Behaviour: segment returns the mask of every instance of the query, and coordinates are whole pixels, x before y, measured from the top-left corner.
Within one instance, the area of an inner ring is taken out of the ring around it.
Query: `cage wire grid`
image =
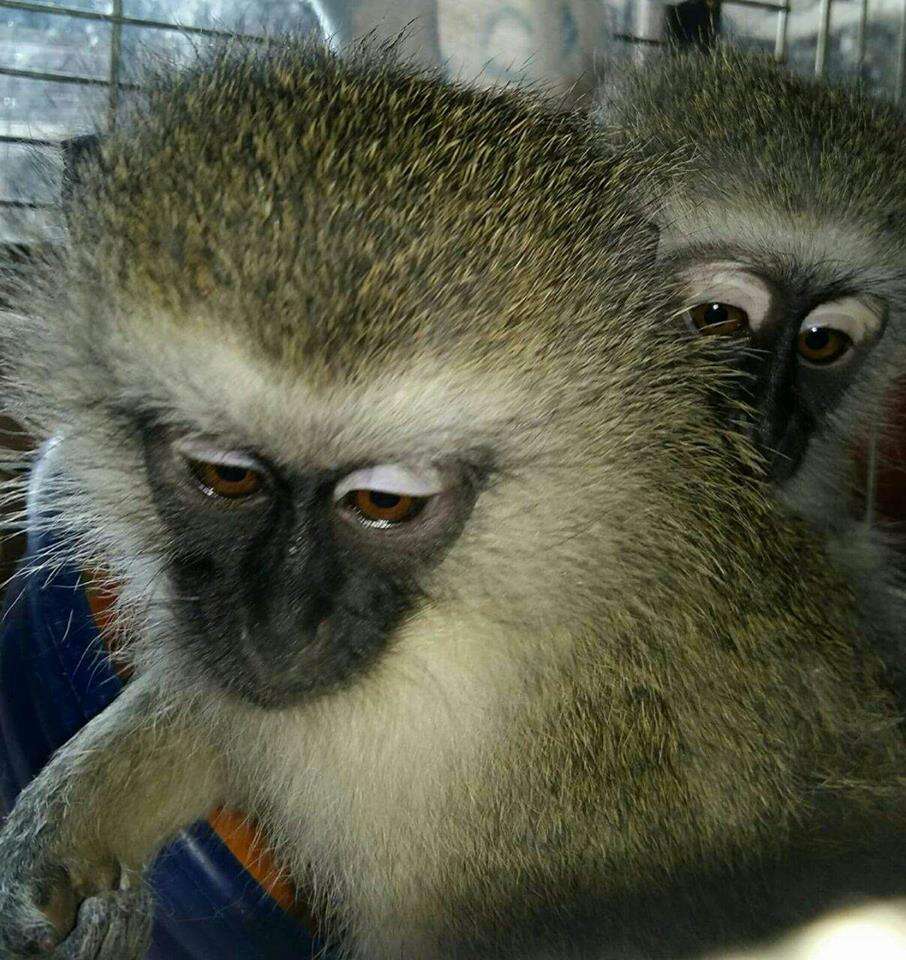
[[[0,76],[33,82],[103,88],[106,92],[106,112],[108,129],[115,124],[121,92],[138,88],[123,76],[122,37],[124,27],[132,27],[152,31],[163,31],[188,36],[215,38],[236,35],[231,31],[125,15],[123,0],[111,0],[110,12],[105,12],[17,0],[0,0],[0,8],[73,20],[100,23],[109,27],[108,75],[102,78],[78,74],[18,68],[0,64]],[[55,139],[27,134],[0,132],[0,144],[15,145],[35,148],[58,147],[64,138]],[[56,205],[52,202],[33,199],[16,199],[0,196],[0,209],[13,210],[53,209]],[[261,39],[253,34],[242,33],[249,39],[256,40]]]
[[[12,97],[5,98],[0,85],[0,151],[7,152],[0,165],[0,244],[30,243],[54,232],[62,166],[61,144],[80,134],[101,132],[115,125],[121,98],[125,93],[139,88],[129,77],[124,56],[124,31],[147,37],[162,33],[185,40],[240,36],[252,41],[263,41],[262,33],[241,29],[231,29],[129,14],[130,0],[107,0],[106,9],[89,9],[102,6],[101,0],[73,0],[83,6],[16,0],[0,0],[0,15],[26,14],[69,24],[91,24],[103,31],[101,43],[93,49],[93,60],[105,63],[103,74],[92,74],[91,70],[36,69],[34,52],[23,66],[16,62],[27,46],[35,47],[34,35],[43,31],[11,23],[13,38],[11,54],[0,45],[0,80],[19,84]],[[21,92],[31,86],[36,101],[41,93],[58,98],[61,91],[78,90],[86,105],[78,122],[70,118],[62,123],[42,123],[40,110],[35,108],[32,115],[4,115],[4,107],[18,98],[29,101]],[[57,171],[54,197],[18,196],[13,180],[41,183],[43,174],[35,174],[35,151],[42,151],[53,159],[44,172]],[[292,26],[310,29],[315,24],[324,23],[318,0],[287,0],[306,12],[307,21],[300,17]],[[58,34],[47,28],[48,54],[44,59],[52,60],[51,49]],[[256,5],[264,12],[277,7],[264,3]],[[179,15],[181,5],[173,3],[168,8]],[[56,128],[56,135],[48,133],[47,127]],[[18,164],[9,155],[15,149]],[[90,102],[84,91],[93,92]],[[93,123],[84,123],[91,116]]]
[[[0,60],[0,77],[55,90],[71,87],[97,92],[96,104],[105,120],[94,127],[108,128],[115,124],[120,99],[126,91],[137,89],[124,68],[124,30],[149,36],[153,34],[178,34],[185,38],[214,38],[238,35],[261,41],[261,35],[247,30],[232,30],[130,15],[125,8],[129,0],[108,0],[108,10],[90,9],[94,0],[75,0],[87,8],[26,0],[0,0],[0,15],[4,10],[61,20],[73,25],[93,23],[106,32],[105,75],[35,68],[32,64],[17,66]],[[818,0],[813,62],[807,66],[819,77],[827,76],[834,8],[846,7],[849,13],[857,4],[854,67],[855,76],[862,77],[870,48],[869,21],[871,0]],[[773,56],[780,63],[789,62],[790,28],[793,0],[725,0],[714,4],[714,9],[753,11],[775,17]],[[66,136],[46,136],[27,121],[3,126],[0,113],[0,147],[56,151]],[[8,218],[18,211],[22,214],[50,212],[58,205],[51,199],[34,196],[9,196],[3,186],[5,178],[0,174],[0,242],[10,242]],[[663,0],[627,0],[627,8],[635,7],[632,30],[612,33],[616,41],[639,45],[663,43],[663,32],[637,29],[645,17],[644,9],[663,10]],[[900,104],[906,96],[906,0],[901,0],[891,95]],[[745,44],[745,34],[721,30],[722,16],[715,18],[722,39]],[[312,4],[309,13],[321,17],[319,4]],[[803,69],[802,60],[793,66]],[[180,4],[171,7],[178,12]]]

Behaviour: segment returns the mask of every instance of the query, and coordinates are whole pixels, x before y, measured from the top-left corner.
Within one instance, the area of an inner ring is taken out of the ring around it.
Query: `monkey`
[[[367,51],[342,56],[287,38],[261,47],[230,43],[154,80],[79,176],[65,245],[49,253],[3,322],[0,362],[4,403],[45,445],[41,479],[53,505],[61,561],[105,572],[117,588],[131,678],[115,701],[63,746],[19,797],[0,830],[0,956],[138,960],[147,948],[154,900],[142,872],[171,836],[219,804],[244,811],[262,827],[285,874],[310,891],[327,937],[353,960],[677,960],[749,941],[818,913],[842,896],[902,894],[904,743],[880,665],[857,628],[854,601],[814,533],[749,477],[753,446],[710,402],[731,372],[709,338],[676,338],[677,281],[657,260],[656,202],[677,173],[677,159],[610,142],[588,116],[555,110],[528,92],[472,90]]]
[[[636,136],[655,154],[688,143],[695,156],[662,213],[661,258],[683,275],[686,291],[685,332],[723,339],[743,376],[738,385],[750,408],[746,423],[780,499],[830,536],[830,545],[862,597],[865,626],[873,633],[906,700],[906,646],[901,625],[906,606],[902,577],[906,545],[872,495],[877,466],[869,478],[859,478],[853,452],[858,443],[902,428],[890,415],[891,391],[906,370],[906,124],[897,109],[853,88],[837,87],[791,74],[766,57],[746,54],[722,46],[709,53],[680,53],[665,55],[637,70],[624,68],[601,95],[597,117],[621,136]]]

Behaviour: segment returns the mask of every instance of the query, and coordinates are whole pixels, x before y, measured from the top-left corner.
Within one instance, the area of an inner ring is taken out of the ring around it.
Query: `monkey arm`
[[[216,806],[222,796],[222,778],[216,749],[190,705],[163,700],[159,681],[147,676],[132,681],[117,700],[66,744],[21,795],[0,833],[0,955],[11,958],[26,955],[40,945],[48,946],[72,930],[80,904],[87,898],[110,893],[133,901],[139,895],[136,875],[172,835]],[[133,902],[126,912],[137,913]]]

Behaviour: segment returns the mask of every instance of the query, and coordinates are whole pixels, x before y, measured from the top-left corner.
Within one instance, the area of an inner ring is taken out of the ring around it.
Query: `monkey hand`
[[[92,864],[71,854],[63,858],[57,852],[55,825],[39,815],[42,805],[26,790],[0,834],[0,959],[48,958],[52,960],[141,960],[145,955],[150,939],[153,902],[150,893],[139,874],[109,865]]]

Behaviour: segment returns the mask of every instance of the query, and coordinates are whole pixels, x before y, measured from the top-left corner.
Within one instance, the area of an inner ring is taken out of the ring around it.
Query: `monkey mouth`
[[[232,668],[225,663],[223,669],[215,670],[210,678],[220,691],[230,697],[263,710],[277,710],[301,705],[326,692],[326,685],[312,682],[310,678],[298,677],[286,672],[252,670],[247,661],[234,664]]]
[[[266,711],[274,711],[300,705],[310,701],[313,695],[308,688],[287,685],[280,687],[273,683],[261,684],[241,677],[232,679],[225,683],[220,683],[221,689],[230,696],[237,698],[244,703]]]
[[[318,623],[306,638],[285,645],[281,651],[271,652],[246,627],[241,628],[238,641],[228,653],[218,658],[213,672],[217,685],[227,694],[265,710],[277,710],[308,703],[355,682],[378,657],[385,644],[379,641],[364,645],[347,642],[329,617]]]
[[[306,701],[319,690],[318,671],[306,667],[315,667],[326,652],[325,636],[328,632],[322,620],[312,632],[312,642],[300,644],[298,649],[289,649],[270,656],[265,647],[252,634],[247,625],[242,625],[236,653],[239,663],[227,670],[223,678],[229,691],[263,709],[276,709],[296,705]]]

